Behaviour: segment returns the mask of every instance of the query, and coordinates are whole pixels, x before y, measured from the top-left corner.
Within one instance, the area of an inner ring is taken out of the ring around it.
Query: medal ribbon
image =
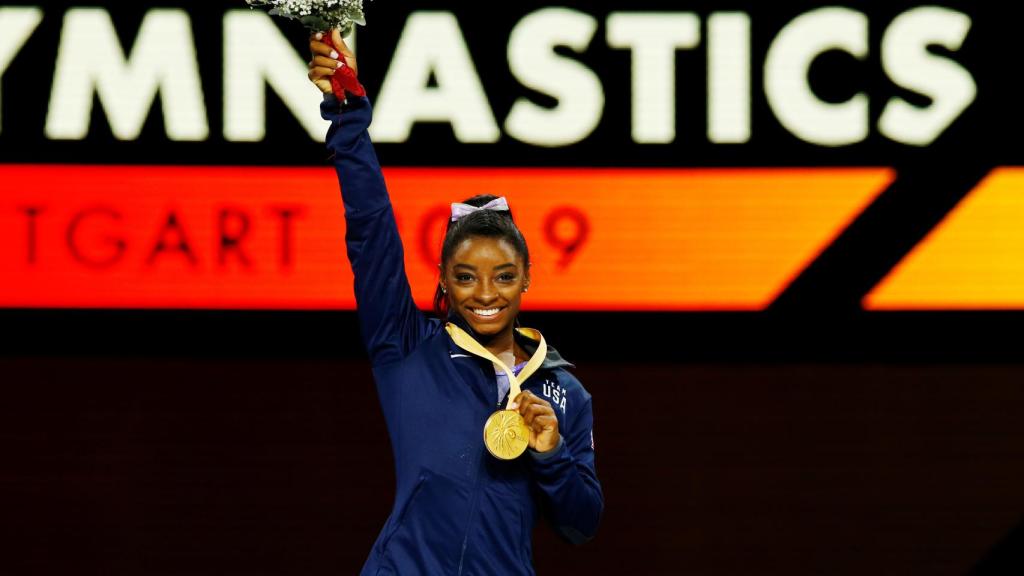
[[[446,330],[456,345],[467,352],[490,361],[498,368],[502,369],[509,379],[510,391],[505,409],[507,410],[513,401],[521,392],[521,384],[537,371],[546,357],[547,351],[546,342],[540,332],[532,329],[518,328],[517,331],[528,338],[539,341],[538,348],[518,376],[502,361],[458,326],[448,322]]]

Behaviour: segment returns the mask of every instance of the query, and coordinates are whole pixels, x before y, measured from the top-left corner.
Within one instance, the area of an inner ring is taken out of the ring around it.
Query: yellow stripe
[[[472,354],[486,359],[505,372],[509,380],[510,386],[510,393],[506,406],[506,410],[521,392],[521,384],[540,368],[547,354],[547,347],[546,342],[539,331],[527,328],[518,328],[518,332],[525,337],[539,342],[538,348],[518,376],[504,362],[494,355],[462,329],[451,323],[446,324],[446,330],[454,342],[462,349]]]

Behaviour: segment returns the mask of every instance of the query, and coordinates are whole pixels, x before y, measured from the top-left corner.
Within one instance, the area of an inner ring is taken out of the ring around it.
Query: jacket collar
[[[536,351],[539,345],[539,332],[533,329],[515,329],[514,338],[527,354],[532,356]],[[541,365],[541,369],[570,368],[576,368],[573,364],[564,359],[555,348],[548,343],[546,357]],[[479,342],[480,338],[465,319],[451,311],[446,320],[456,325]],[[449,347],[453,350],[459,347],[448,337]]]

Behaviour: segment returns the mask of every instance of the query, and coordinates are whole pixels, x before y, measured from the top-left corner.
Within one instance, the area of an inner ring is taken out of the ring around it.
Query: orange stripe
[[[923,241],[918,244],[864,300],[864,307],[871,310],[990,309],[1024,309],[1024,168],[1001,168],[994,171],[953,210]]]
[[[406,248],[407,267],[417,302],[428,307],[436,277],[436,256],[449,202],[483,192],[507,196],[532,249],[533,281],[525,306],[534,309],[589,310],[759,310],[767,306],[893,179],[890,169],[422,169],[400,168],[385,170]],[[352,309],[352,280],[345,257],[343,211],[332,169],[316,168],[85,167],[0,165],[0,264],[14,276],[0,286],[0,307]],[[221,251],[220,217],[223,210],[227,236],[239,236],[247,219],[249,229],[236,250]],[[180,250],[153,251],[161,239],[172,248],[187,240],[193,260]],[[33,220],[24,210],[32,206],[41,210]],[[30,244],[30,223],[35,224],[34,249]]]

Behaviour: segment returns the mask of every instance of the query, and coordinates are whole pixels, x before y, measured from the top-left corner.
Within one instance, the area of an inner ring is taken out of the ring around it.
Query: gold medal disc
[[[493,413],[488,419],[484,427],[484,442],[489,452],[498,459],[507,460],[513,460],[524,453],[529,443],[530,431],[523,418],[517,411],[507,410],[500,410]]]

